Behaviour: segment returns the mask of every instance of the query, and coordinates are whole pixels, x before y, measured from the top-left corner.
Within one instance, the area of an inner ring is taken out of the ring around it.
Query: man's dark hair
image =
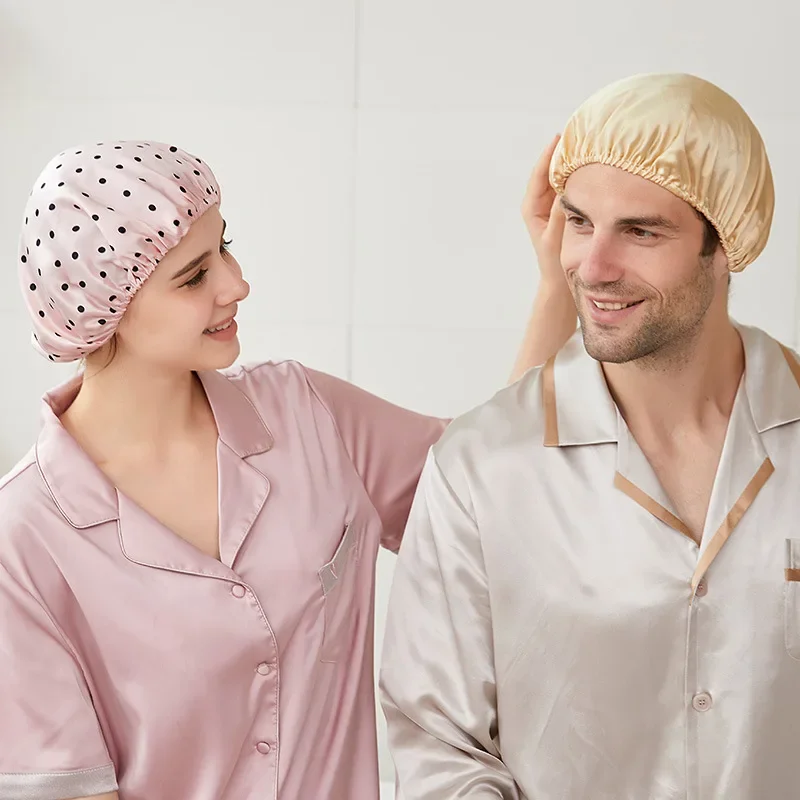
[[[720,238],[718,232],[709,220],[702,214],[698,211],[695,211],[704,224],[704,231],[703,242],[700,256],[706,258],[712,256],[720,244]]]

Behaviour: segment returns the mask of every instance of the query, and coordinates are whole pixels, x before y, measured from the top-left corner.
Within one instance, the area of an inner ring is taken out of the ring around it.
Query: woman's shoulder
[[[0,479],[0,519],[6,520],[6,514],[11,512],[17,507],[24,504],[25,500],[33,494],[37,494],[37,490],[41,482],[41,478],[36,467],[36,452],[34,446],[5,474]]]
[[[288,359],[279,361],[252,362],[240,364],[218,373],[247,396],[256,407],[275,409],[285,406],[297,412],[304,406],[314,405],[315,390],[311,375],[316,373],[297,360]]]
[[[36,450],[34,445],[0,480],[0,558],[7,547],[12,546],[19,536],[29,530],[37,529],[44,520],[50,519],[55,508],[53,498],[38,468],[36,458]]]
[[[271,360],[240,363],[219,372],[232,382],[245,384],[278,383],[301,379],[305,381],[306,367],[298,361],[293,359],[275,361]]]

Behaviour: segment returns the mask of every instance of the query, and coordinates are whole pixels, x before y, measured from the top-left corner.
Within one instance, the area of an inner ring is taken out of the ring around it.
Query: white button
[[[265,662],[263,662],[257,666],[257,672],[261,675],[269,675],[272,669],[271,665]]]
[[[243,598],[247,592],[243,586],[237,584],[232,587],[231,592],[232,595],[237,598]]]
[[[259,742],[256,746],[257,751],[261,754],[265,755],[270,753],[271,749],[270,745],[265,742]]]
[[[712,697],[706,692],[700,692],[693,697],[692,701],[692,705],[695,710],[699,712],[704,712],[710,710],[712,706]]]
[[[695,591],[695,595],[698,597],[703,597],[707,594],[708,590],[707,584],[705,580],[701,580],[698,584]]]

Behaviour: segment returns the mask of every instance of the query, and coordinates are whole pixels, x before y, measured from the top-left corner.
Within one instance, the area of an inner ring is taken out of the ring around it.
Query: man
[[[580,317],[581,329],[555,357],[456,422],[429,454],[398,563],[385,643],[382,688],[401,800],[720,800],[799,797],[800,787],[800,366],[794,354],[759,330],[738,326],[727,316],[729,274],[750,265],[767,242],[773,211],[773,183],[761,136],[740,106],[719,88],[689,75],[647,75],[619,81],[590,98],[570,119],[551,163],[550,179],[567,219],[560,259]]]

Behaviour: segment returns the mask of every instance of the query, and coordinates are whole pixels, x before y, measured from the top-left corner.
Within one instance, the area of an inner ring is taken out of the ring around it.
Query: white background
[[[766,0],[674,0],[669,3],[514,0],[187,0],[0,0],[0,318],[5,346],[0,435],[0,473],[25,453],[36,435],[39,394],[75,370],[50,364],[32,351],[16,278],[16,243],[24,202],[36,175],[53,154],[71,145],[113,138],[149,138],[177,144],[208,160],[220,179],[233,246],[254,288],[240,315],[244,360],[293,357],[351,380],[396,402],[434,414],[456,414],[483,400],[505,381],[535,288],[537,272],[517,210],[530,169],[538,154],[577,104],[601,85],[635,72],[690,71],[720,84],[744,105],[761,129],[771,157],[778,194],[772,239],[761,259],[734,280],[732,311],[740,321],[760,325],[790,345],[797,345],[800,142],[800,12],[797,4]],[[391,578],[392,557],[383,554],[378,566],[378,637]],[[383,776],[391,781],[391,767],[380,730]]]

